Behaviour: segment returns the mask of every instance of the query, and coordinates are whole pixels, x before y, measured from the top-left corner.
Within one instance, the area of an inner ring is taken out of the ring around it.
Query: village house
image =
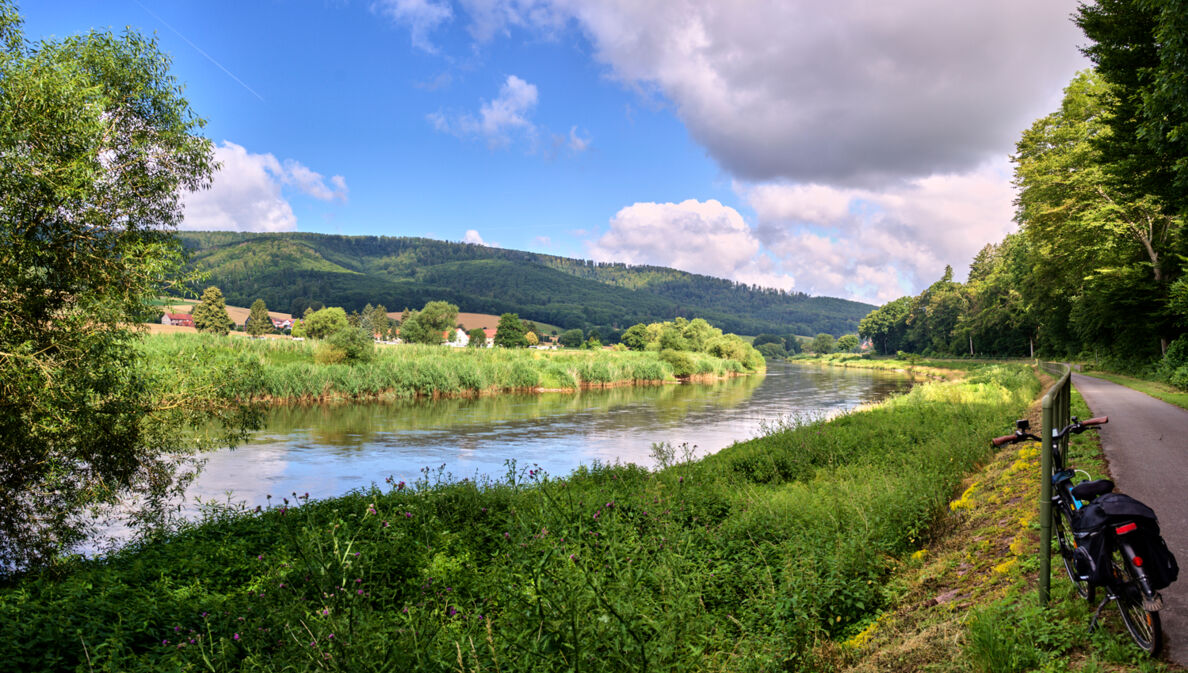
[[[167,325],[194,327],[192,314],[176,313],[164,313],[161,320],[161,324]]]

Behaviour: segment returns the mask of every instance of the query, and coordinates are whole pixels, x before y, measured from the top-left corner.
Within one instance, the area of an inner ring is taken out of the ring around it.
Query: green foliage
[[[227,312],[224,298],[218,287],[211,286],[206,288],[202,295],[200,303],[194,306],[192,314],[194,326],[198,331],[226,335],[234,324]]]
[[[847,334],[837,338],[835,351],[842,353],[850,353],[856,351],[860,343],[857,335],[853,334]]]
[[[884,604],[882,583],[898,556],[911,552],[971,468],[991,451],[985,439],[1027,406],[1038,387],[1028,371],[982,373],[981,383],[927,384],[889,404],[827,422],[788,424],[695,463],[670,446],[656,450],[666,467],[654,472],[632,465],[592,465],[559,479],[510,463],[506,477],[481,483],[451,481],[431,472],[415,485],[393,483],[320,502],[296,495],[259,513],[210,509],[205,522],[98,562],[79,563],[58,574],[31,575],[0,591],[0,619],[10,627],[0,642],[0,659],[22,670],[306,670],[500,670],[512,673],[577,668],[589,671],[820,671],[811,648],[870,620]],[[1048,629],[1037,639],[1059,645],[1064,633]],[[992,381],[1014,381],[1022,387],[1009,390]]]
[[[500,318],[493,341],[495,346],[506,348],[525,348],[529,345],[525,335],[525,329],[517,314],[511,313],[505,313]]]
[[[581,329],[572,329],[564,331],[559,337],[558,341],[561,345],[570,348],[577,348],[582,345],[584,338],[583,333]]]
[[[246,333],[256,336],[273,333],[275,329],[269,316],[265,302],[261,299],[257,299],[251,306],[249,315],[246,322]]]
[[[349,326],[345,310],[339,307],[327,307],[310,313],[303,322],[305,336],[316,339],[323,339]]]
[[[784,349],[782,341],[776,342],[766,342],[756,347],[756,350],[767,359],[783,359],[787,357],[789,353]]]
[[[681,314],[697,315],[728,331],[745,334],[825,331],[839,335],[852,330],[871,306],[845,300],[760,288],[664,268],[595,263],[527,252],[413,238],[353,237],[300,233],[183,232],[179,236],[193,256],[193,267],[208,271],[233,304],[245,305],[260,296],[271,306],[290,306],[313,297],[355,311],[378,301],[390,306],[419,306],[431,300],[445,300],[467,311],[497,314],[512,312],[567,329],[601,327],[608,338],[612,326],[670,320]]]
[[[486,334],[484,329],[480,328],[473,328],[468,334],[468,346],[474,348],[482,348],[486,346]]]
[[[15,4],[0,0],[0,401],[0,575],[18,567],[51,562],[84,538],[96,515],[107,515],[121,498],[132,496],[142,505],[133,523],[159,521],[179,468],[199,445],[186,436],[185,428],[208,419],[202,409],[219,407],[219,388],[179,390],[162,382],[135,356],[139,335],[128,328],[156,311],[153,302],[180,270],[181,254],[172,232],[182,218],[181,195],[209,183],[213,168],[210,141],[202,137],[202,123],[187,104],[156,41],[129,30],[120,36],[98,31],[62,39],[25,40]],[[211,427],[212,442],[224,440],[217,421]],[[210,382],[235,375],[223,369]]]
[[[680,378],[685,378],[697,373],[697,368],[693,359],[688,352],[669,349],[664,349],[659,352],[660,359],[671,367],[674,375]]]
[[[626,329],[620,338],[620,342],[632,351],[641,351],[645,350],[649,340],[647,325],[642,323],[638,323]],[[580,342],[581,336],[580,331],[578,331],[578,339]]]
[[[833,336],[825,333],[817,334],[807,348],[812,352],[818,354],[828,354],[833,352],[835,348],[835,340]]]
[[[342,352],[344,361],[351,363],[362,362],[368,362],[373,359],[375,348],[372,335],[362,328],[346,327],[335,332],[328,337],[324,345]]]

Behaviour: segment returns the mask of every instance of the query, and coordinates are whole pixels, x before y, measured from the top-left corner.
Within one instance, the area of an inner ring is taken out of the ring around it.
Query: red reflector
[[[1133,557],[1133,562],[1136,567],[1141,567],[1143,564],[1143,559],[1137,555]]]
[[[1133,531],[1137,529],[1137,525],[1132,522],[1116,528],[1115,531],[1118,534],[1125,534]]]

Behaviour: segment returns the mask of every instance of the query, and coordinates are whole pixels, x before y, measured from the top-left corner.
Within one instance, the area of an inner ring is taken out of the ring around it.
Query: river
[[[237,449],[211,453],[203,472],[187,491],[191,500],[245,502],[250,508],[295,492],[319,499],[384,482],[388,476],[412,484],[426,475],[476,479],[503,477],[512,459],[519,468],[538,467],[553,475],[565,475],[580,465],[619,461],[653,466],[652,445],[659,442],[695,447],[698,456],[718,451],[737,441],[753,438],[781,419],[816,417],[835,413],[909,389],[911,382],[903,376],[865,370],[807,367],[773,362],[764,377],[744,377],[708,384],[645,386],[583,391],[577,394],[499,395],[472,399],[278,407],[268,410],[263,428]]]

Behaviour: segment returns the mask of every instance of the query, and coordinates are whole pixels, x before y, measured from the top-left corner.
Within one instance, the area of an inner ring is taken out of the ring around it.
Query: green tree
[[[779,344],[781,350],[786,350],[785,347],[784,339],[774,334],[758,334],[752,343],[756,348],[769,343]]]
[[[847,334],[838,338],[836,342],[836,352],[849,353],[856,351],[860,343],[859,337],[854,334]]]
[[[808,349],[817,354],[828,354],[834,352],[835,340],[832,335],[825,333],[821,333],[815,336]]]
[[[1039,328],[1047,342],[1064,353],[1074,353],[1087,346],[1148,355],[1161,355],[1160,348],[1178,333],[1165,309],[1171,280],[1178,273],[1177,256],[1184,243],[1184,219],[1166,214],[1165,205],[1156,194],[1138,193],[1136,183],[1122,183],[1111,175],[1138,171],[1118,168],[1130,159],[1111,161],[1101,148],[1110,146],[1100,138],[1117,133],[1111,123],[1111,88],[1100,76],[1087,72],[1077,75],[1066,90],[1060,110],[1035,122],[1017,144],[1015,178],[1019,192],[1017,217],[1031,252],[1036,303],[1045,306],[1049,320]]]
[[[584,339],[584,334],[582,330],[577,328],[564,331],[560,336],[558,340],[561,345],[570,348],[577,348],[581,346]],[[637,350],[633,348],[629,342],[627,347]],[[634,328],[628,330],[629,333]],[[623,343],[627,343],[625,338]],[[624,336],[626,337],[626,332]]]
[[[766,342],[756,347],[757,351],[764,356],[765,359],[781,359],[786,358],[788,354],[781,341],[779,342]]]
[[[862,337],[870,339],[878,353],[886,355],[894,353],[904,347],[903,341],[906,328],[906,321],[912,302],[912,298],[904,296],[892,301],[874,310],[860,321],[858,334]]]
[[[486,334],[484,328],[473,328],[468,334],[468,347],[481,348],[486,346]]]
[[[507,348],[526,348],[528,344],[523,325],[516,313],[503,313],[500,318],[494,340],[494,345]]]
[[[452,331],[456,324],[459,309],[457,306],[444,301],[431,301],[426,304],[419,313],[418,318],[427,328],[440,332]]]
[[[268,313],[266,305],[263,299],[257,299],[250,308],[250,313],[246,322],[246,329],[248,333],[254,336],[259,336],[265,334],[269,334],[275,331],[274,326]]]
[[[308,315],[304,321],[304,332],[307,337],[317,339],[323,339],[340,330],[349,326],[345,310],[339,307],[328,307],[315,311]]]
[[[59,40],[25,41],[14,4],[0,0],[0,549],[0,573],[53,559],[86,538],[96,515],[105,516],[122,502],[138,502],[133,523],[159,521],[192,451],[234,439],[222,433],[201,445],[183,431],[217,413],[232,431],[249,419],[224,403],[234,394],[236,370],[209,367],[209,388],[178,390],[177,383],[145,368],[136,345],[139,335],[130,327],[155,308],[152,303],[181,269],[181,251],[172,231],[181,220],[181,195],[209,184],[213,166],[210,142],[199,135],[203,123],[193,114],[155,41],[128,30],[122,37],[101,31]]]
[[[218,287],[212,286],[204,290],[200,303],[193,308],[193,319],[195,328],[201,332],[209,332],[225,336],[234,324],[227,312],[224,297]]]

